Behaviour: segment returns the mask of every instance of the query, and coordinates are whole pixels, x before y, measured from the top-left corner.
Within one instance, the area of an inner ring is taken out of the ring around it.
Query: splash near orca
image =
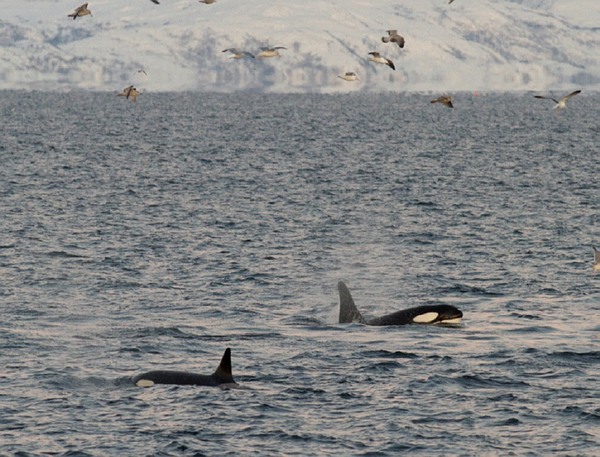
[[[351,295],[349,290],[343,281],[338,282],[338,289],[340,297],[340,302],[339,323],[349,323],[356,322],[374,326],[404,325],[411,324],[459,324],[463,315],[461,311],[450,305],[427,305],[410,308],[392,313],[381,317],[373,318],[368,320],[363,317],[357,308]]]
[[[216,371],[210,375],[204,375],[180,371],[174,371],[164,370],[152,371],[137,375],[132,378],[133,383],[139,387],[150,387],[156,384],[187,385],[198,386],[229,387],[237,385],[232,376],[231,363],[231,353],[230,348],[227,348]]]

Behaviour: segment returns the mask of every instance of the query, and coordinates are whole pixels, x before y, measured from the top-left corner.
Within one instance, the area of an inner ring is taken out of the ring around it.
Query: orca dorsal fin
[[[347,287],[344,282],[340,281],[338,284],[338,288],[340,300],[339,323],[351,323],[353,322],[366,323],[365,319],[362,316],[356,306],[348,288]]]
[[[232,375],[231,360],[231,352],[230,348],[226,348],[226,349],[219,365],[215,372],[213,373],[213,377],[217,378],[221,384],[230,383],[235,383]]]

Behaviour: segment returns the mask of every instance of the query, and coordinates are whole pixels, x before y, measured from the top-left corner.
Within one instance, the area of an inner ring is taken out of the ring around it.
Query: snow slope
[[[568,90],[574,87],[595,90],[600,89],[600,0],[456,0],[449,6],[445,0],[220,0],[209,6],[194,0],[162,0],[159,6],[147,0],[98,0],[88,2],[93,15],[72,20],[66,16],[80,4],[78,0],[0,0],[0,89],[70,90],[75,89],[116,90],[133,83],[143,90],[177,91],[181,90],[282,92],[391,91],[522,90]],[[222,50],[231,46],[257,53],[260,46],[286,46],[277,59],[230,59]],[[389,28],[396,29],[406,38],[405,49],[381,42],[381,38]],[[368,52],[376,50],[395,62],[396,70],[367,61]],[[347,83],[336,76],[346,71],[355,71],[361,80]],[[147,74],[136,71],[143,68]]]

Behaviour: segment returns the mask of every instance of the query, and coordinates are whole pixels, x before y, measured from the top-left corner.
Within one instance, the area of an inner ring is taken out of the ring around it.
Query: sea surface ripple
[[[158,456],[321,455],[326,456],[465,455],[593,456],[600,450],[600,274],[594,274],[592,244],[600,244],[599,94],[580,94],[559,114],[530,94],[455,94],[454,110],[431,104],[425,94],[348,95],[142,94],[136,104],[107,93],[4,92],[0,99],[0,367],[0,456]],[[448,303],[464,311],[462,326],[375,327],[337,323],[337,281],[345,280],[363,314],[374,317],[414,305]],[[132,386],[131,375],[157,368],[211,373],[226,347],[231,347],[233,372],[240,389],[162,386],[145,389]]]

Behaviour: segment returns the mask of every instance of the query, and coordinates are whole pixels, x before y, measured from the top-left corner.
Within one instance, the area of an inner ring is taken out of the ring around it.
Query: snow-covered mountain
[[[456,0],[451,4],[444,0],[221,0],[209,5],[193,0],[161,0],[159,6],[148,0],[91,0],[88,5],[93,14],[73,20],[67,17],[81,3],[77,0],[0,0],[0,89],[71,90],[75,89],[118,90],[132,83],[143,90],[162,91],[196,90],[207,91],[307,92],[368,91],[545,90],[580,88],[588,90],[600,90],[600,0]],[[222,49],[234,47],[257,54],[261,46],[284,46],[280,57],[257,59],[232,59]],[[381,39],[387,29],[397,29],[407,42],[402,50],[394,43],[383,43]],[[395,62],[396,70],[367,60],[369,51],[377,51]],[[359,81],[348,82],[336,77],[347,71],[358,73]]]

